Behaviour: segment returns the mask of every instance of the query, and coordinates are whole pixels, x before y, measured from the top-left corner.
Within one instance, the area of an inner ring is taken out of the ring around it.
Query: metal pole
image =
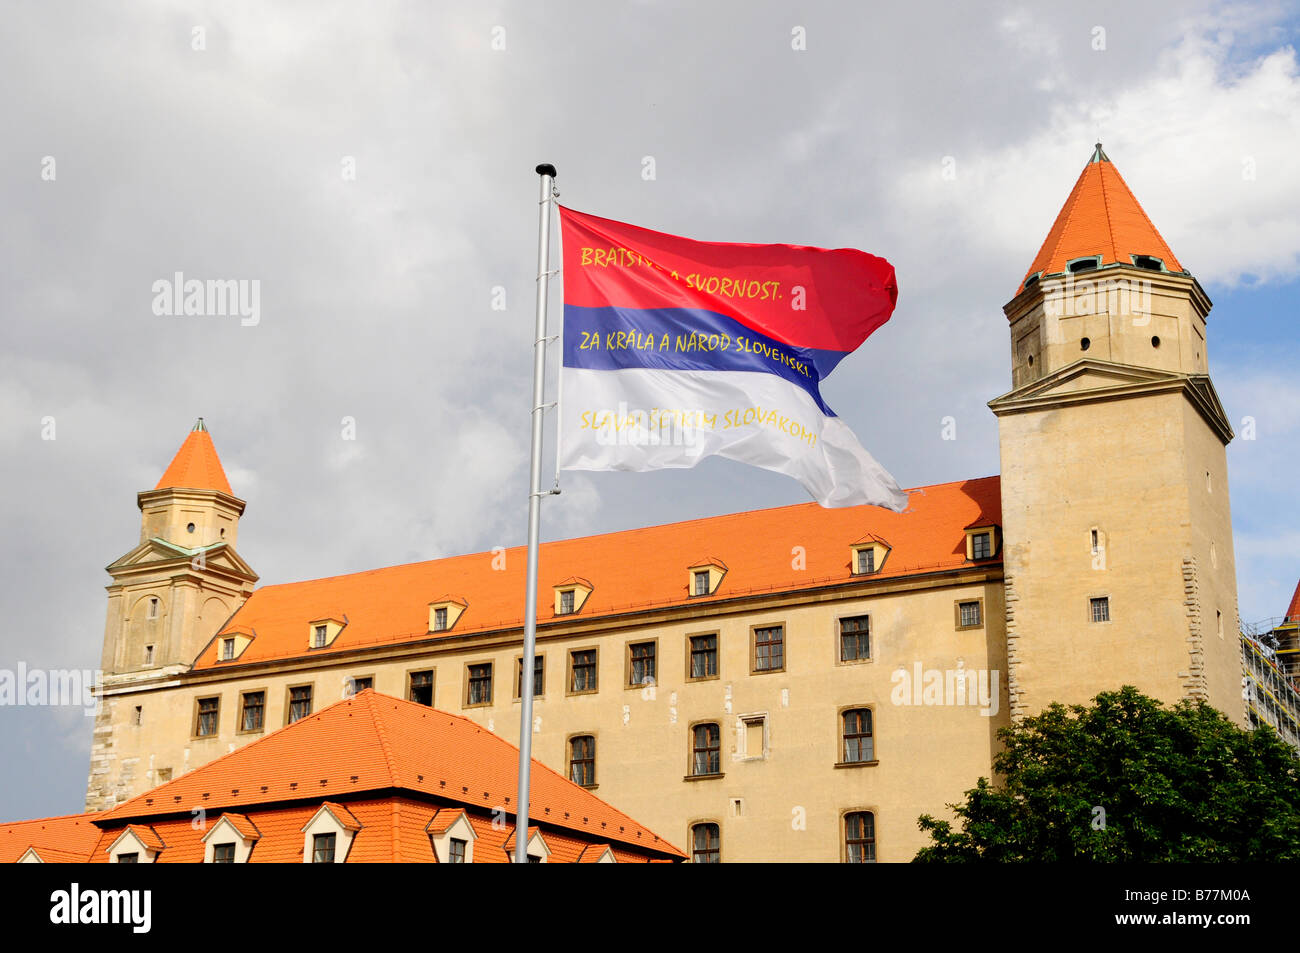
[[[549,272],[549,245],[553,182],[557,173],[553,165],[543,164],[535,167],[540,179],[537,287],[530,471],[530,482],[524,646],[521,664],[521,706],[514,862],[527,864],[532,719],[534,692],[534,665],[537,612],[537,563],[539,547],[543,429],[545,407],[544,390]]]

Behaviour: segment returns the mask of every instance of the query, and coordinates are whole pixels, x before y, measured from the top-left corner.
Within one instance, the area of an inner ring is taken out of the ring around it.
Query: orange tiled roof
[[[183,443],[154,489],[177,488],[217,490],[229,495],[233,493],[208,431],[200,418]]]
[[[880,579],[955,569],[966,565],[965,527],[1001,522],[999,478],[995,476],[913,489],[905,515],[870,506],[827,509],[812,502],[542,544],[540,548],[538,610],[539,625],[777,592],[805,590],[862,581],[849,562],[850,545],[870,534],[891,541],[891,556],[879,574]],[[504,570],[496,553],[459,556],[302,582],[259,587],[222,630],[258,633],[238,660],[242,664],[307,655],[307,624],[332,613],[346,614],[349,623],[328,648],[310,650],[315,657],[377,645],[523,627],[526,549],[520,546],[504,552]],[[688,590],[686,570],[702,552],[728,568],[725,580],[711,596],[692,596]],[[592,592],[576,616],[555,617],[552,586],[577,578],[590,582]],[[451,591],[469,605],[449,631],[434,636],[429,630],[429,605]],[[197,670],[222,667],[215,638],[194,663]],[[804,547],[804,568],[791,558],[794,545]]]
[[[218,824],[222,819],[228,821],[234,828],[238,834],[246,840],[256,841],[261,835],[255,824],[245,814],[230,812],[224,812],[217,820]]]
[[[100,831],[91,821],[97,814],[78,814],[0,824],[0,863],[15,863],[30,848],[34,847],[41,858],[47,862],[71,862],[69,858],[82,862],[87,860],[99,839]]]
[[[1300,621],[1300,582],[1298,584],[1286,613],[1285,619],[1288,621]]]
[[[309,800],[313,805],[295,829],[298,833],[325,800],[383,790],[397,789],[422,793],[491,813],[497,806],[509,811],[516,793],[518,748],[470,720],[419,704],[366,690],[272,733],[97,816],[99,826],[189,812],[197,806],[212,812],[282,801]],[[533,821],[670,856],[682,856],[677,849],[617,809],[534,759],[529,803]],[[260,818],[256,824],[265,837],[269,834]]]
[[[1102,255],[1101,264],[1132,264],[1131,255],[1147,255],[1160,258],[1169,272],[1184,272],[1183,268],[1144,211],[1118,171],[1098,144],[1092,158],[1085,167],[1025,276],[1040,272],[1045,276],[1065,273],[1068,261],[1086,256]],[[1025,288],[1023,279],[1017,294]]]

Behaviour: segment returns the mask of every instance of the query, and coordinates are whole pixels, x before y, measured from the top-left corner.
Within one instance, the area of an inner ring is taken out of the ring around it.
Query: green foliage
[[[1052,705],[1040,714],[998,731],[1004,748],[993,761],[1002,782],[997,788],[981,777],[962,803],[950,805],[961,828],[924,814],[917,823],[933,840],[914,859],[918,862],[1000,861],[1066,861],[1203,862],[1300,860],[1300,775],[1293,751],[1267,727],[1245,732],[1204,702],[1164,706],[1128,685],[1118,691],[1098,694],[1091,707]]]

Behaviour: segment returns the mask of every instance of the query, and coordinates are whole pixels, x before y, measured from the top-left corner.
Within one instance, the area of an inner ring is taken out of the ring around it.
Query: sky
[[[1300,21],[1284,2],[1013,3],[851,5],[831,2],[659,3],[12,3],[0,39],[0,200],[6,213],[0,241],[0,670],[98,668],[111,563],[139,541],[138,491],[152,488],[198,416],[204,417],[236,494],[247,501],[237,548],[268,585],[525,542],[538,162],[554,163],[564,205],[696,239],[864,248],[896,266],[900,297],[893,318],[823,384],[824,398],[904,487],[998,473],[997,422],[985,404],[1010,389],[1010,342],[1002,306],[1011,299],[1098,138],[1168,243],[1213,299],[1208,342],[1212,378],[1239,435],[1228,450],[1241,619],[1281,615],[1300,576],[1300,517],[1290,498],[1300,458],[1300,363],[1294,321],[1300,282]],[[790,478],[712,458],[690,472],[568,474],[544,507],[543,537],[561,538],[806,500]],[[92,727],[78,708],[0,708],[0,819],[81,811]],[[175,275],[260,281],[259,317],[156,315],[153,284]]]

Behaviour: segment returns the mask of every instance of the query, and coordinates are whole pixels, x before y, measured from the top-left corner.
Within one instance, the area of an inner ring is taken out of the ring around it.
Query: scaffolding
[[[1300,753],[1300,693],[1297,682],[1300,677],[1300,648],[1297,644],[1296,623],[1292,621],[1277,625],[1265,623],[1242,627],[1241,642],[1243,665],[1243,697],[1251,727],[1267,724],[1285,741]],[[1268,642],[1274,642],[1279,648],[1269,647]]]

